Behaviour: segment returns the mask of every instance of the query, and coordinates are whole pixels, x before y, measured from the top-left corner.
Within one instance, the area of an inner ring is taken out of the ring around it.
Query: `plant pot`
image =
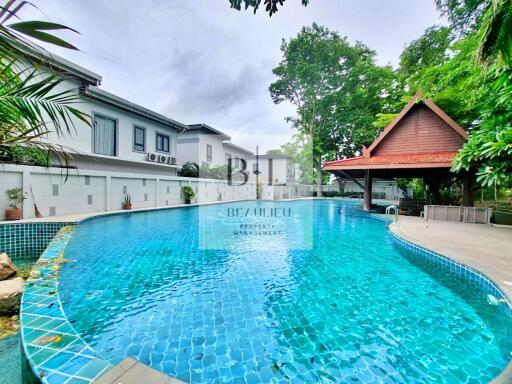
[[[5,212],[6,220],[18,220],[22,219],[23,213],[22,209],[18,208],[13,208],[15,209],[10,208],[12,209],[6,209]]]
[[[190,204],[191,203],[191,199],[185,199],[185,204]]]
[[[122,205],[122,209],[127,210],[131,210],[132,208],[132,203],[123,203]]]

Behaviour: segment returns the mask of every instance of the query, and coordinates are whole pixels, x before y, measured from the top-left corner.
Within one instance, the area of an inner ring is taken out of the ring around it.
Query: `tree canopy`
[[[452,38],[449,27],[444,26],[433,26],[426,29],[421,37],[408,44],[400,55],[399,69],[398,74],[402,81],[412,77],[421,70],[444,63],[447,59]]]
[[[427,29],[424,35],[407,45],[401,55],[400,65],[396,73],[405,97],[418,90],[422,90],[426,96],[431,98],[470,133],[469,139],[456,158],[452,170],[456,172],[472,168],[477,169],[477,180],[483,185],[511,183],[512,163],[512,73],[511,69],[512,57],[512,2],[508,0],[437,0],[436,4],[451,22],[449,27],[432,27]],[[379,115],[376,125],[381,126],[390,121],[394,114]],[[399,102],[396,112],[402,107]]]
[[[510,182],[512,150],[511,126],[512,118],[512,3],[508,0],[436,0],[437,7],[450,21],[450,26],[432,26],[421,36],[407,45],[400,56],[400,66],[396,69],[375,65],[375,52],[362,43],[350,44],[336,32],[315,24],[303,28],[296,37],[282,43],[283,59],[273,72],[278,78],[269,88],[274,103],[288,101],[296,107],[296,114],[287,119],[297,129],[299,138],[288,144],[296,149],[302,147],[299,143],[308,142],[314,167],[312,174],[317,183],[322,179],[319,165],[323,158],[336,159],[354,155],[361,147],[370,144],[384,127],[392,120],[414,93],[419,90],[432,99],[470,133],[470,138],[454,162],[453,172],[476,167],[479,182],[485,184]]]
[[[285,0],[229,0],[232,8],[239,10],[243,8],[246,10],[249,8],[252,8],[254,13],[257,12],[262,2],[265,8],[265,11],[271,16],[277,12],[280,7],[284,5]],[[309,0],[300,0],[305,7],[309,2]]]
[[[362,43],[351,44],[337,33],[315,23],[311,27],[303,27],[296,37],[282,43],[281,49],[283,56],[282,60],[273,72],[277,79],[269,88],[272,99],[276,103],[287,101],[295,107],[297,113],[287,119],[304,139],[310,142],[313,160],[314,172],[318,187],[317,194],[321,195],[321,183],[322,179],[321,162],[330,156],[342,157],[352,155],[364,145],[370,144],[380,129],[371,124],[378,112],[386,111],[396,102],[393,88],[394,76],[392,68],[378,66],[375,62],[375,52]]]
[[[480,17],[488,7],[492,0],[435,0],[436,5],[441,14],[447,17],[451,25],[451,30],[455,33],[461,35],[465,34],[474,30]]]

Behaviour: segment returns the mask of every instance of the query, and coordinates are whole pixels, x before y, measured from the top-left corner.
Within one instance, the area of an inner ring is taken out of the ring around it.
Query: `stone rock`
[[[0,281],[0,314],[11,314],[19,312],[20,299],[24,288],[25,280],[20,277],[16,277],[8,280]]]
[[[2,253],[1,255],[0,253],[0,281],[5,280],[11,277],[16,275],[17,271],[17,270],[10,259],[6,253]]]

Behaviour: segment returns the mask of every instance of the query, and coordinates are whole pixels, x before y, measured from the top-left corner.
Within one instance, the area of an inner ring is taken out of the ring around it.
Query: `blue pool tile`
[[[63,384],[67,382],[70,378],[71,377],[67,376],[57,373],[52,373],[45,378],[47,383],[50,384]]]
[[[93,360],[92,358],[83,356],[75,356],[75,357],[71,359],[68,363],[59,368],[59,371],[72,376],[76,374],[76,373],[84,368],[89,363]]]

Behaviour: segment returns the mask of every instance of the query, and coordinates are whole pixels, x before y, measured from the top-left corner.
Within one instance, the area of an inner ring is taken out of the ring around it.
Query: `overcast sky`
[[[431,25],[443,23],[432,0],[312,0],[307,8],[302,7],[299,0],[287,0],[284,7],[271,19],[263,12],[239,12],[229,8],[228,0],[42,0],[35,2],[44,14],[36,10],[24,11],[24,18],[48,19],[77,29],[82,35],[66,34],[66,39],[79,47],[81,52],[50,48],[56,53],[103,76],[101,88],[187,124],[204,122],[232,136],[233,142],[253,150],[258,143],[262,152],[291,140],[293,130],[283,119],[294,112],[290,105],[274,105],[269,95],[268,87],[273,80],[272,70],[280,60],[280,39],[294,37],[302,26],[316,22],[340,33],[352,42],[359,40],[378,52],[378,64],[397,64],[399,55],[405,44],[421,35],[424,30]]]

